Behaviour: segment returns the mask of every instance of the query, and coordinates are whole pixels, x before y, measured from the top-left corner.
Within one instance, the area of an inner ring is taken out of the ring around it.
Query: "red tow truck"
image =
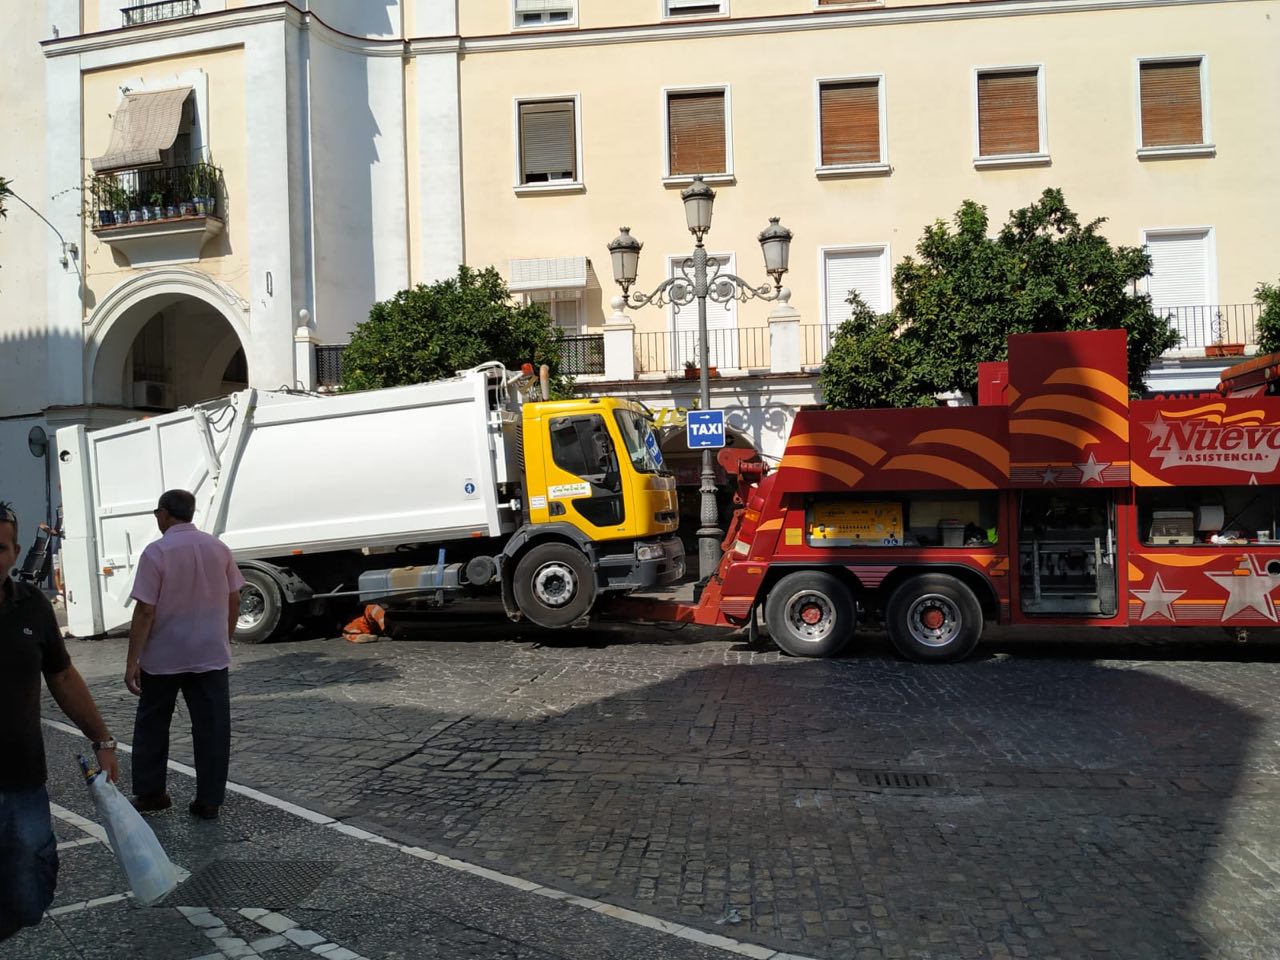
[[[755,628],[759,609],[776,645],[795,656],[822,657],[836,654],[851,641],[859,615],[879,617],[902,656],[923,661],[956,661],[972,651],[986,623],[1046,626],[1219,626],[1240,630],[1276,626],[1280,571],[1280,541],[1276,540],[1280,457],[1280,397],[1200,395],[1133,401],[1128,394],[1126,336],[1120,330],[1010,336],[1007,363],[982,365],[979,406],[799,412],[776,470],[756,461],[723,461],[738,476],[740,505],[728,528],[721,565],[694,603],[657,605],[624,600],[636,617]]]

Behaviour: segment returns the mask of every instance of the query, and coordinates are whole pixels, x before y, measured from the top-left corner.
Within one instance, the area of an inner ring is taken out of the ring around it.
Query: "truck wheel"
[[[291,620],[286,614],[286,606],[280,587],[271,576],[258,569],[242,567],[241,572],[247,583],[241,591],[241,605],[233,640],[238,643],[257,644],[283,633],[291,626]]]
[[[833,575],[819,571],[801,571],[784,576],[768,593],[765,609],[765,618],[771,637],[782,650],[794,656],[815,658],[834,656],[844,648],[852,638],[856,623],[856,611],[853,599],[847,587]]]
[[[942,574],[924,574],[909,579],[894,591],[886,608],[886,626],[891,642],[900,655],[909,660],[940,662],[958,661],[967,656],[978,642],[983,626],[983,617],[980,605],[970,588],[953,576]]]
[[[514,593],[519,609],[532,622],[544,627],[556,628],[568,626],[590,611],[596,596],[596,584],[589,559],[578,548],[564,543],[545,543],[534,547],[521,557],[514,574]]]

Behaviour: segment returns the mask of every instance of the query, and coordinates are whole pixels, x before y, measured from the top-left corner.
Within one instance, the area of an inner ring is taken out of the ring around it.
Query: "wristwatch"
[[[107,739],[100,741],[92,741],[92,746],[95,752],[105,750],[115,750],[117,745],[116,739]]]

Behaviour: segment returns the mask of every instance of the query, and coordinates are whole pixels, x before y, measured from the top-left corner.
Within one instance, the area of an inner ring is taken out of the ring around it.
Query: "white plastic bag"
[[[153,832],[141,815],[115,785],[107,780],[105,772],[92,766],[83,758],[79,758],[88,786],[111,845],[137,901],[144,905],[154,904],[174,889],[178,882],[176,871]]]

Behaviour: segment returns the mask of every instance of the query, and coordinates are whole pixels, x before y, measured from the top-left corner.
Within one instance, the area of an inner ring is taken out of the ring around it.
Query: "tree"
[[[492,266],[478,271],[462,265],[456,277],[429,285],[420,284],[374,304],[367,320],[358,325],[343,356],[342,390],[350,391],[410,384],[451,377],[458,371],[494,359],[515,370],[525,363],[548,364],[555,375],[560,359],[560,350],[551,316],[539,305],[515,305],[502,278]],[[566,380],[557,379],[559,390],[566,390]]]
[[[1006,359],[1008,335],[1012,333],[1124,328],[1128,334],[1129,384],[1134,393],[1142,390],[1144,375],[1155,359],[1180,341],[1168,320],[1153,313],[1148,295],[1134,293],[1136,283],[1150,272],[1150,257],[1141,247],[1114,247],[1098,231],[1102,217],[1083,226],[1058,189],[1046,189],[1037,202],[1013,212],[996,237],[989,237],[987,208],[966,200],[954,216],[954,228],[939,220],[927,228],[917,246],[917,257],[907,257],[894,269],[893,284],[897,305],[892,312],[876,316],[854,292],[849,299],[854,315],[837,330],[819,379],[830,407],[932,406],[936,394],[958,389],[975,392],[978,362]]]
[[[1280,351],[1280,283],[1274,284],[1263,282],[1258,285],[1254,293],[1255,301],[1262,307],[1256,323],[1258,347],[1260,353],[1270,353]]]

